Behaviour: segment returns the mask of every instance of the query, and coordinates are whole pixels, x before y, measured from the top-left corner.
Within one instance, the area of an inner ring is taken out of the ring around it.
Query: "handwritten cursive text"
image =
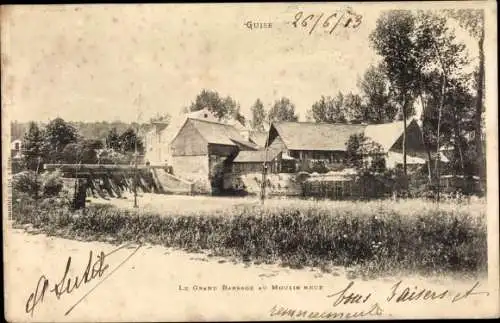
[[[355,29],[359,27],[362,21],[362,16],[355,13],[349,6],[348,8],[328,14],[323,13],[315,14],[306,14],[302,11],[297,12],[294,17],[292,24],[295,28],[301,27],[308,30],[310,36],[317,27],[324,31],[324,33],[332,34],[338,27]]]

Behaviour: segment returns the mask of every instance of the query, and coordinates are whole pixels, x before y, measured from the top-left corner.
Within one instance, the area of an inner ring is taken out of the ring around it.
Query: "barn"
[[[403,163],[402,145],[403,137],[403,121],[374,125],[358,124],[322,124],[307,122],[284,122],[272,124],[269,132],[268,145],[269,149],[279,150],[295,159],[298,170],[306,168],[314,161],[323,161],[331,168],[345,169],[346,151],[346,144],[350,136],[356,134],[362,134],[379,144],[382,148],[387,167],[392,168]],[[425,149],[423,143],[421,130],[415,119],[408,121],[407,128],[407,165],[418,167],[425,163]]]
[[[232,162],[240,151],[255,151],[259,148],[246,137],[244,132],[231,125],[210,120],[204,120],[192,118],[187,118],[182,126],[171,142],[170,146],[171,156],[171,165],[173,169],[173,173],[178,176],[194,183],[195,192],[200,193],[219,194],[223,189],[224,175],[230,173]]]

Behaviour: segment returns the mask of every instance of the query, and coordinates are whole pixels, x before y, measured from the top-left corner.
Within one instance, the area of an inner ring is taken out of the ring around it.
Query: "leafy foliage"
[[[41,177],[42,185],[42,197],[53,197],[58,196],[61,192],[63,188],[63,184],[62,175],[58,170],[53,172],[48,172],[44,173]]]
[[[141,139],[137,135],[134,129],[130,128],[129,127],[126,131],[121,134],[119,138],[120,146],[120,150],[122,153],[133,152],[137,149],[137,150],[141,155],[144,151],[144,145]]]
[[[271,108],[268,115],[269,122],[293,121],[298,121],[298,116],[295,112],[295,105],[287,98],[283,97],[280,99],[275,101],[274,105]]]
[[[362,78],[358,80],[358,86],[361,90],[362,96],[365,102],[359,115],[359,118],[364,121],[376,123],[392,122],[397,114],[397,108],[391,98],[389,91],[389,83],[382,65],[374,66],[372,65],[367,69]]]
[[[367,172],[381,172],[386,170],[383,147],[379,144],[368,138],[362,134],[354,134],[350,136],[346,145],[346,164],[364,173]]]
[[[58,162],[61,158],[60,152],[61,153],[66,145],[72,143],[76,143],[78,139],[78,133],[75,127],[70,124],[66,122],[61,118],[57,118],[53,120],[51,120],[45,129],[45,135],[47,154],[46,156],[53,162]]]
[[[121,149],[120,140],[120,136],[116,128],[111,128],[113,129],[110,129],[106,137],[106,147],[112,149],[117,150],[117,151]]]
[[[344,107],[344,96],[340,91],[335,98],[322,96],[321,99],[313,104],[310,113],[315,122],[320,123],[342,123],[346,122],[346,119]]]
[[[264,106],[261,100],[257,99],[253,106],[251,108],[252,119],[251,120],[250,125],[252,129],[260,131],[264,131],[264,123],[266,120],[266,112],[264,108]]]
[[[45,144],[45,137],[44,133],[35,122],[30,122],[28,130],[25,134],[23,140],[23,161],[25,165],[26,169],[36,171],[37,167],[40,169],[44,165],[38,161],[43,161],[44,153],[46,151]]]
[[[216,117],[220,120],[232,118],[241,121],[243,116],[241,114],[239,110],[239,106],[237,102],[229,96],[223,97],[216,91],[203,89],[196,97],[194,103],[193,101],[187,110],[192,112],[201,110],[207,108],[208,110],[213,112]]]
[[[13,200],[15,200],[15,193],[23,193],[29,196],[34,198],[40,195],[40,191],[42,186],[42,183],[40,178],[36,172],[30,170],[28,171],[23,171],[13,175],[12,182]]]

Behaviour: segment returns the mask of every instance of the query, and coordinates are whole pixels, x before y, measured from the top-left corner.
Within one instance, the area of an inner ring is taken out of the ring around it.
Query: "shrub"
[[[41,176],[42,180],[42,191],[43,197],[53,197],[59,195],[59,194],[62,190],[63,186],[63,182],[62,175],[60,171],[55,171],[53,172],[49,172],[45,173]]]
[[[23,171],[12,176],[12,187],[13,193],[24,193],[31,197],[34,197],[40,194],[41,186],[42,188],[42,183],[39,175],[38,175],[33,171]]]

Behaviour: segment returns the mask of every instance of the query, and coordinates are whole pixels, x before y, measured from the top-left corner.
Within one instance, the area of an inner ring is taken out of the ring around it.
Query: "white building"
[[[171,160],[171,155],[170,146],[171,142],[177,134],[188,118],[224,123],[231,125],[238,129],[243,137],[249,138],[250,134],[250,130],[239,122],[233,119],[220,121],[207,107],[205,109],[176,116],[173,116],[169,122],[157,121],[159,122],[153,122],[153,127],[144,135],[145,147],[145,161],[149,161],[151,165],[163,165],[168,164]]]

